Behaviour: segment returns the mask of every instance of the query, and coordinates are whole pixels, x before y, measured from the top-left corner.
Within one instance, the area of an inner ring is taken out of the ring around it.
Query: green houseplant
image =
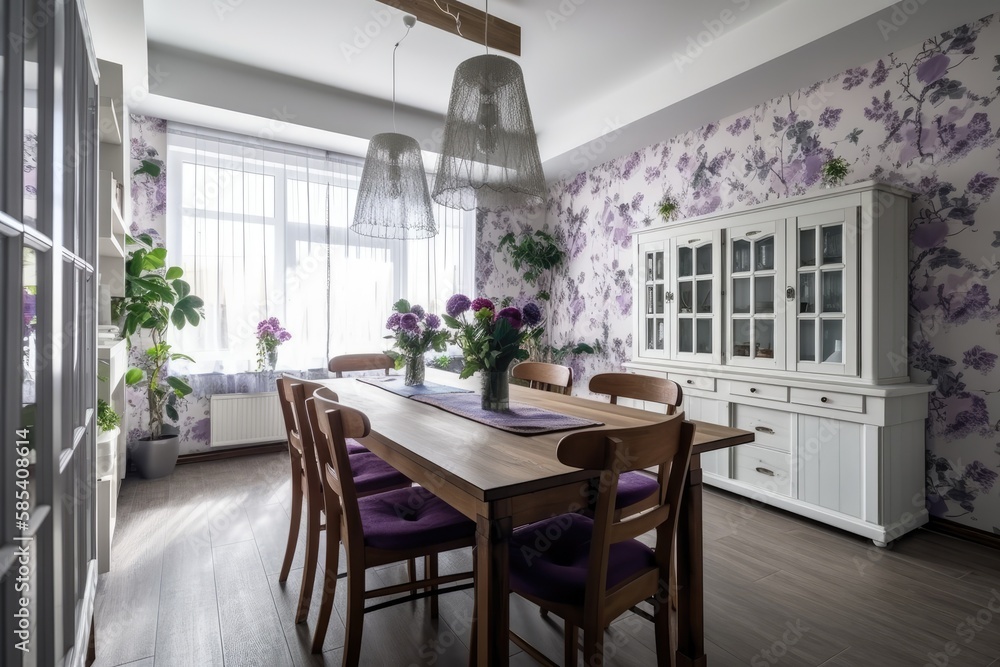
[[[171,324],[179,330],[188,325],[197,326],[203,317],[203,299],[191,294],[190,285],[182,279],[183,269],[166,264],[166,249],[153,247],[152,237],[142,235],[135,239],[128,238],[128,243],[140,246],[129,253],[126,263],[126,278],[124,304],[124,333],[131,349],[132,339],[137,333],[146,336],[150,345],[145,351],[141,367],[131,367],[125,375],[126,383],[131,386],[144,385],[149,413],[148,436],[131,444],[130,449],[141,474],[148,479],[167,475],[173,470],[179,450],[178,434],[163,434],[165,418],[177,422],[176,402],[191,393],[191,387],[181,378],[169,374],[168,362],[182,359],[193,361],[189,356],[175,351],[166,339]]]
[[[97,475],[99,479],[111,473],[114,460],[114,452],[117,448],[118,437],[120,432],[119,428],[121,419],[111,406],[104,399],[98,399],[96,418],[99,431],[96,439],[97,443]]]
[[[833,187],[841,185],[845,182],[846,178],[850,171],[850,165],[847,160],[841,157],[834,157],[824,163],[821,168],[822,178],[823,184],[827,187]]]
[[[671,221],[679,209],[679,204],[676,199],[675,199],[669,195],[664,195],[664,196],[659,203],[657,210],[660,216],[667,222]]]
[[[498,250],[507,250],[513,268],[519,271],[523,270],[521,277],[530,285],[539,287],[535,297],[540,302],[550,302],[551,272],[565,261],[565,253],[553,236],[540,230],[527,232],[518,237],[512,232],[502,237],[498,244]],[[554,348],[551,343],[551,334],[546,330],[544,344],[541,340],[541,336],[535,336],[525,342],[531,359],[553,363],[560,363],[569,355],[591,354],[600,350],[599,340],[592,345],[583,342],[569,343]]]

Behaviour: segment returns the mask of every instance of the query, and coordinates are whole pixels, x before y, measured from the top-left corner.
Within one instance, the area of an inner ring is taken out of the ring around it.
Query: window
[[[475,226],[473,214],[434,206],[439,235],[428,240],[392,241],[362,237],[350,231],[362,162],[320,151],[267,143],[246,137],[217,135],[181,126],[171,126],[168,134],[167,193],[167,241],[169,263],[182,266],[195,294],[205,299],[206,320],[199,326],[171,334],[176,347],[197,359],[192,372],[240,372],[256,369],[255,327],[263,317],[277,316],[294,337],[279,350],[279,367],[293,369],[323,368],[332,355],[386,350],[384,323],[394,302],[402,297],[423,305],[431,312],[440,312],[449,296],[472,285]]]

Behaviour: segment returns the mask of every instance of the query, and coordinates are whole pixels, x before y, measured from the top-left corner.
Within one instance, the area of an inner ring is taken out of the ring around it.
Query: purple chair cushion
[[[630,506],[658,492],[659,484],[655,478],[640,472],[627,472],[620,475],[615,504],[616,509]]]
[[[409,479],[373,453],[369,452],[365,452],[352,455],[349,458],[357,494],[365,494],[387,487],[410,483]]]
[[[565,514],[522,527],[514,532],[510,545],[510,586],[513,591],[552,601],[571,604],[583,604],[593,530],[593,520],[580,514]],[[609,589],[625,581],[644,569],[656,566],[654,551],[636,540],[627,540],[610,546],[606,584]]]
[[[348,438],[346,442],[348,454],[351,455],[368,452],[367,448],[356,440]]]
[[[416,486],[369,496],[358,500],[366,546],[374,548],[392,550],[417,548],[474,536],[475,524],[449,505],[422,487]]]

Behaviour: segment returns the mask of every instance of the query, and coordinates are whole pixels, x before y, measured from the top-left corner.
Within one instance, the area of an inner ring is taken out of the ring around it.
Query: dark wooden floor
[[[711,491],[706,497],[706,616],[709,662],[712,667],[780,665],[839,667],[1000,666],[1000,610],[1000,587],[1000,552],[921,530],[899,541],[892,550],[878,550],[867,541],[785,513],[751,505],[736,496]],[[341,616],[334,614],[322,656],[311,656],[307,646],[320,596],[316,595],[308,625],[291,623],[302,564],[298,561],[286,585],[277,582],[288,523],[289,489],[286,454],[271,454],[180,466],[170,478],[152,481],[125,479],[121,492],[111,572],[100,577],[96,607],[97,666],[176,667],[215,665],[277,667],[284,665],[340,664],[343,629]],[[425,601],[401,605],[366,616],[362,664],[389,667],[413,665],[466,666],[472,597],[465,592],[443,596],[439,621],[429,620]],[[652,625],[630,614],[613,624],[606,654],[611,665],[654,665]],[[561,626],[541,618],[531,605],[511,597],[512,626],[557,660],[561,655]],[[406,575],[398,566],[370,572],[371,582],[391,583]],[[469,568],[468,552],[451,557],[441,568]],[[530,665],[534,662],[512,646],[512,665]],[[338,587],[338,612],[343,610],[343,587]]]

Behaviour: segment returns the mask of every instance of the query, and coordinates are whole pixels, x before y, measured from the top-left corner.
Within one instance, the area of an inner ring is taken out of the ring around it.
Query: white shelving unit
[[[688,417],[754,431],[756,442],[702,456],[705,482],[862,535],[881,546],[928,521],[924,501],[924,423],[930,386],[908,382],[905,341],[907,332],[907,234],[909,193],[872,181],[773,202],[741,211],[710,215],[636,233],[637,294],[633,361],[625,366],[634,372],[673,379],[684,389],[683,409]]]
[[[110,292],[112,297],[124,297],[126,244],[130,215],[130,204],[125,188],[119,188],[119,184],[126,184],[130,174],[129,140],[121,65],[99,59],[100,78],[99,87],[99,137],[98,222],[99,285],[101,290]],[[97,525],[98,569],[101,574],[110,570],[110,555],[117,513],[117,498],[121,480],[125,475],[127,420],[127,409],[124,378],[128,363],[127,342],[119,339],[110,340],[98,338],[99,377],[98,397],[106,401],[121,418],[120,432],[112,444],[99,443],[95,464],[97,468]],[[111,324],[100,320],[98,324]]]

